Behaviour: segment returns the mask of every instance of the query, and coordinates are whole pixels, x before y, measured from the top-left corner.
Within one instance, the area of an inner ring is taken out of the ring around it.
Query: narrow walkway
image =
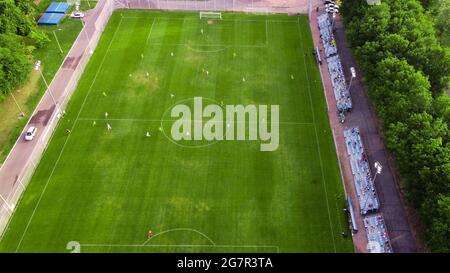
[[[320,67],[324,87],[329,108],[329,117],[335,140],[337,152],[347,193],[353,200],[357,200],[355,187],[353,181],[351,169],[345,145],[343,133],[343,128],[359,127],[364,145],[371,165],[378,160],[384,167],[382,173],[378,176],[375,184],[381,204],[380,212],[383,214],[394,252],[399,253],[409,253],[417,251],[416,242],[407,216],[407,212],[398,187],[398,181],[379,129],[377,117],[368,97],[367,90],[361,80],[362,76],[352,56],[351,50],[347,45],[344,28],[341,17],[336,15],[335,28],[335,38],[337,42],[338,51],[347,81],[350,77],[350,67],[356,67],[357,78],[353,80],[350,92],[353,103],[352,113],[347,114],[345,124],[339,123],[335,100],[326,61]],[[359,231],[353,237],[356,252],[367,252],[367,241],[361,216],[359,212],[359,203],[354,201],[356,220]],[[313,0],[313,7],[310,21],[314,44],[323,51],[317,24],[317,15],[323,12],[323,3],[319,0]],[[316,12],[316,6],[320,9],[319,13]]]

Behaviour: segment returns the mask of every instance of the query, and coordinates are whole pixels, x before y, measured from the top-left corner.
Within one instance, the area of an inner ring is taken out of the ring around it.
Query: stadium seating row
[[[372,252],[391,253],[393,252],[383,217],[379,214],[373,215],[364,217],[364,224],[369,244],[369,250]]]
[[[363,146],[360,134],[360,131],[358,127],[347,129],[344,130],[344,137],[352,171],[355,186],[360,208],[360,213],[365,216],[363,219],[367,237],[369,244],[369,251],[374,252],[391,253],[393,252],[385,224],[384,220],[381,214],[367,215],[368,213],[377,211],[379,209],[380,205],[370,170],[368,159]]]
[[[359,128],[356,127],[344,130],[344,136],[351,166],[358,199],[362,216],[363,215],[376,211],[379,207],[379,203],[375,188],[373,184],[367,157],[365,153],[360,134]]]
[[[362,214],[367,237],[369,244],[369,252],[393,253],[384,220],[381,214],[368,215],[368,213],[375,212],[379,209],[380,205],[376,190],[374,186],[367,156],[364,149],[361,138],[359,128],[344,129],[344,137],[349,158],[361,214]],[[320,35],[324,50],[336,102],[337,108],[339,112],[350,111],[352,108],[352,102],[346,82],[335,39],[333,33],[332,25],[329,14],[325,13],[318,16],[317,19]]]
[[[337,107],[338,111],[341,112],[350,111],[352,108],[352,102],[348,88],[346,83],[344,73],[339,56],[337,52],[337,48],[335,40],[333,35],[331,23],[328,15],[329,14],[325,13],[317,17],[321,40],[324,47],[325,52],[325,56],[327,60],[328,65],[328,69],[330,74]]]
[[[325,13],[317,17],[320,35],[324,47],[325,53],[325,57],[327,58],[336,54],[337,54],[337,48],[332,31],[331,24],[328,14]]]

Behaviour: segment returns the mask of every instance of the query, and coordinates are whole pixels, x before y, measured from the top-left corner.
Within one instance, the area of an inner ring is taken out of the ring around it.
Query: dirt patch
[[[188,62],[195,64],[203,62],[205,58],[205,54],[201,52],[194,47],[189,47],[190,50],[185,53],[185,60]]]
[[[34,125],[41,124],[46,127],[48,123],[51,117],[51,116],[55,109],[55,105],[53,105],[49,108],[44,110],[40,110],[35,113],[31,119],[29,123]]]
[[[155,72],[149,71],[139,71],[132,73],[129,81],[128,82],[128,86],[133,89],[139,87],[145,87],[145,88],[150,90],[151,91],[155,91],[159,89],[160,87],[160,81],[159,76]]]

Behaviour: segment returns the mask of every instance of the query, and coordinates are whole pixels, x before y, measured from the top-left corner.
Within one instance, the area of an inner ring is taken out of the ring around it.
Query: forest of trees
[[[426,228],[425,238],[429,249],[434,252],[450,252],[450,97],[447,93],[450,79],[450,50],[441,44],[439,37],[448,31],[448,18],[441,19],[437,16],[446,16],[430,9],[449,0],[383,0],[380,5],[368,6],[366,0],[344,0],[341,9],[346,27],[346,33],[356,59],[362,70],[367,83],[370,95],[382,122],[387,146],[394,155],[398,169],[401,175],[408,200],[417,209]],[[435,18],[428,14],[436,14]]]
[[[42,46],[48,39],[44,33],[38,31],[35,18],[36,14],[35,6],[32,0],[0,0],[0,102],[12,91],[27,80],[32,68],[31,59],[31,55],[34,48]]]

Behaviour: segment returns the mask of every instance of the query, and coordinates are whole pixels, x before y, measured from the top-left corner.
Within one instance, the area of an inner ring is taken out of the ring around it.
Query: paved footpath
[[[89,38],[93,33],[95,29],[94,24],[96,16],[102,8],[105,0],[100,0],[96,9],[90,11],[84,19],[85,26],[73,45],[51,83],[48,90],[44,94],[29,120],[1,168],[0,169],[0,196],[10,202],[11,197],[16,194],[16,190],[22,190],[23,186],[22,183],[26,184],[29,173],[29,169],[30,164],[35,167],[39,162],[36,158],[37,151],[45,146],[45,138],[52,134],[50,127],[52,123],[51,122],[56,116],[59,108],[62,103],[68,99],[69,93],[65,92],[69,81],[74,78],[75,70],[84,54],[89,54],[89,50],[86,50],[89,43]],[[37,127],[37,133],[32,141],[24,141],[24,132],[31,126]],[[14,204],[6,204],[0,199],[0,219],[6,214],[10,214],[8,206],[14,206]],[[3,223],[0,220],[0,236],[1,234],[1,227]],[[45,64],[41,65],[45,68]]]
[[[377,178],[375,185],[381,205],[380,211],[384,217],[394,252],[401,253],[417,252],[417,245],[408,219],[406,207],[399,189],[399,182],[384,144],[376,115],[368,97],[367,90],[361,80],[361,73],[354,60],[350,49],[347,45],[342,19],[337,15],[335,23],[335,38],[347,82],[350,77],[350,67],[356,67],[357,78],[353,80],[350,92],[353,103],[352,112],[347,115],[345,123],[340,125],[326,60],[320,67],[329,108],[329,117],[334,136],[339,159],[347,193],[351,196],[353,200],[357,200],[351,169],[344,141],[343,129],[353,127],[359,127],[363,143],[371,165],[377,160],[384,166],[383,171]],[[367,252],[364,228],[358,202],[354,202],[356,219],[359,231],[353,238],[356,252]],[[316,19],[318,14],[315,9],[318,5],[320,9],[319,14],[323,11],[323,4],[318,0],[314,0],[313,11],[311,15],[311,28],[315,45],[320,47],[324,52],[321,42]]]
[[[356,190],[353,181],[353,177],[349,160],[346,150],[342,124],[340,123],[335,99],[330,76],[328,70],[327,63],[324,56],[322,56],[323,61],[319,68],[325,93],[326,100],[328,107],[328,115],[339,161],[345,189],[346,195],[351,197],[353,201],[355,217],[356,223],[359,231],[355,234],[352,235],[355,249],[356,252],[363,253],[367,252],[368,241],[366,235],[361,214],[358,212],[360,211],[358,199],[356,195]],[[322,5],[321,1],[313,1],[313,12],[311,13],[310,26],[312,33],[314,45],[319,47],[322,52],[324,52],[323,46],[320,40],[320,34],[317,22],[317,17],[321,12],[317,13],[315,8]]]

